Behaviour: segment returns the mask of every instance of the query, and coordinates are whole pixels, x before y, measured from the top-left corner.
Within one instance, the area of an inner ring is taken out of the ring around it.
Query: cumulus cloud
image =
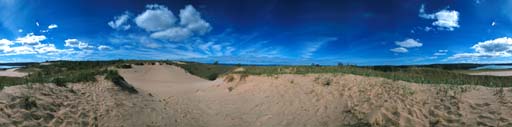
[[[98,50],[104,51],[109,50],[113,49],[112,48],[108,46],[103,45],[99,45],[101,46],[98,46]]]
[[[119,30],[127,30],[131,28],[131,25],[128,24],[128,22],[130,18],[130,14],[129,12],[125,12],[125,13],[119,16],[114,17],[114,20],[109,22],[108,23],[109,26],[114,29]]]
[[[194,33],[196,33],[200,35],[202,35],[208,32],[212,29],[209,23],[207,22],[202,19],[200,14],[193,6],[189,5],[187,5],[184,9],[180,10],[180,15],[179,13],[180,21],[180,25],[184,26],[187,29]]]
[[[16,42],[21,43],[24,45],[34,45],[38,44],[42,41],[46,39],[46,36],[42,35],[34,35],[34,33],[30,33],[28,34],[24,37],[18,37],[16,40]]]
[[[407,39],[403,41],[396,41],[395,44],[402,47],[406,48],[421,47],[423,44],[417,41],[418,40],[411,39]]]
[[[167,29],[171,27],[175,26],[175,23],[177,20],[173,13],[166,7],[162,5],[152,4],[146,6],[147,10],[135,18],[135,22],[139,27],[144,29],[147,31],[159,31]]]
[[[210,24],[201,18],[200,14],[192,5],[188,5],[183,9],[180,10],[179,16],[179,24],[176,23],[178,20],[174,15],[166,6],[160,5],[152,4],[154,5],[146,5],[147,10],[141,14],[137,16],[134,20],[137,26],[149,32],[151,32],[150,37],[152,38],[169,41],[176,42],[180,42],[185,40],[191,37],[203,35],[209,32],[212,28]]]
[[[67,50],[57,49],[54,44],[45,44],[39,43],[32,45],[22,45],[12,46],[15,44],[11,41],[6,39],[1,39],[0,42],[0,56],[20,55],[33,54],[40,54],[53,55],[65,53],[70,53],[68,52],[73,50]]]
[[[79,44],[81,42],[76,39],[66,39],[65,42],[65,46],[68,47],[77,47]]]
[[[52,24],[48,26],[48,29],[53,29],[58,28],[58,25],[54,24]]]
[[[390,51],[398,53],[407,53],[408,51],[408,49],[402,47],[398,47],[396,48],[390,49]]]
[[[409,38],[407,39],[406,39],[402,41],[396,41],[395,44],[400,47],[390,49],[390,51],[397,53],[406,53],[408,52],[408,48],[411,48],[420,47],[424,45],[418,41],[414,39]]]
[[[9,46],[15,44],[11,41],[6,39],[1,39],[0,42],[0,46]]]
[[[57,49],[54,44],[41,44],[39,45],[34,46],[35,51],[39,53],[56,53],[62,50]]]
[[[419,12],[420,12],[419,17],[426,19],[428,19],[437,20],[432,23],[433,26],[437,26],[438,29],[443,30],[453,31],[456,28],[460,27],[458,23],[459,17],[459,12],[454,10],[446,10],[444,9],[435,13],[431,14],[428,14],[425,12],[424,5],[422,5]]]
[[[471,53],[462,53],[456,54],[448,58],[451,58],[449,59],[469,58],[476,58],[483,57],[481,58],[498,57],[507,57],[512,56],[512,38],[504,37],[500,38],[497,38],[493,40],[483,41],[485,42],[479,42],[470,48],[475,50],[475,52]]]
[[[76,39],[66,39],[65,42],[65,46],[68,47],[73,47],[81,49],[89,50],[94,49],[94,46],[90,46],[88,43],[80,41]]]

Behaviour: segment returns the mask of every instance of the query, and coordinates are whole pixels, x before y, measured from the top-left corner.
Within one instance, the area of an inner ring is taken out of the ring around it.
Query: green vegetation
[[[250,66],[238,64],[234,66],[218,64],[206,64],[191,62],[157,61],[114,60],[116,61],[53,61],[50,65],[29,64],[25,67],[21,68],[20,71],[29,72],[28,76],[22,78],[16,77],[0,77],[0,88],[7,86],[34,83],[53,83],[59,86],[65,87],[67,83],[88,82],[92,82],[96,81],[96,76],[101,75],[106,75],[108,79],[114,82],[122,83],[125,80],[115,72],[108,68],[131,68],[134,64],[135,66],[144,65],[154,65],[158,62],[181,67],[189,73],[208,80],[214,80],[221,75],[231,73],[242,74],[243,78],[249,75],[265,75],[288,74],[332,73],[339,73],[350,74],[374,77],[380,77],[394,80],[398,80],[417,83],[459,85],[479,85],[493,87],[512,87],[512,77],[479,76],[463,74],[463,69],[472,68],[479,65],[473,64],[450,64],[403,66],[370,66],[362,67],[346,65],[341,64],[337,66],[321,66],[317,64],[312,64],[312,66]],[[234,68],[244,67],[243,71],[233,71]],[[332,82],[325,82],[324,85],[329,86]]]
[[[35,83],[53,83],[59,86],[66,86],[67,83],[90,82],[96,81],[95,76],[104,74],[107,72],[107,68],[116,65],[127,62],[119,60],[117,61],[56,61],[49,65],[45,65],[33,64],[27,66],[20,69],[22,71],[31,73],[27,76],[22,78],[16,77],[0,77],[0,88],[8,86],[24,84]]]
[[[258,75],[292,74],[328,73],[341,73],[375,77],[380,77],[394,80],[398,80],[417,83],[436,84],[461,85],[479,85],[491,87],[512,87],[512,77],[481,76],[469,75],[453,71],[439,69],[435,68],[421,67],[387,67],[383,68],[379,67],[367,67],[345,66],[250,66],[245,68],[245,71],[237,72],[232,72],[234,73]]]

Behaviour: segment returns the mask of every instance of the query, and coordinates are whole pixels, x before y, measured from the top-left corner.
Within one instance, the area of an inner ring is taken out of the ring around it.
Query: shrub
[[[63,78],[58,77],[56,78],[51,79],[51,82],[55,84],[57,86],[62,87],[66,87],[66,84]]]

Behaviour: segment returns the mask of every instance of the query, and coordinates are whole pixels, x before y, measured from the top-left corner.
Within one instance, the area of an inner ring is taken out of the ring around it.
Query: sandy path
[[[484,72],[470,73],[470,75],[484,75],[499,76],[512,76],[512,70],[507,70],[509,71],[492,71]]]
[[[5,70],[0,70],[0,76],[11,77],[22,77],[28,75],[27,73],[19,72],[15,70],[17,69],[9,69]]]

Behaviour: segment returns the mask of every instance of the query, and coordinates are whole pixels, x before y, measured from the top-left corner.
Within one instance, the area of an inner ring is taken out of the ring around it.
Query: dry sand
[[[298,126],[324,126],[328,127],[368,125],[379,126],[512,126],[512,88],[499,89],[476,86],[450,87],[439,85],[423,85],[385,79],[341,74],[319,74],[262,76],[228,75],[214,81],[208,81],[189,74],[182,69],[167,65],[154,65],[152,66],[136,66],[132,69],[126,69],[120,70],[121,75],[141,92],[137,94],[131,94],[121,90],[109,82],[101,80],[97,83],[81,84],[73,84],[66,88],[48,84],[42,85],[8,87],[0,92],[0,126],[15,126],[22,125],[45,126],[118,126],[132,127],[151,126],[180,126],[184,127],[207,126],[217,127]]]
[[[9,77],[22,77],[27,75],[29,74],[21,72],[15,71],[18,69],[9,69],[5,70],[0,70],[0,76]]]
[[[512,70],[508,70],[506,71],[488,71],[484,72],[470,73],[470,75],[484,75],[499,76],[512,76]]]

